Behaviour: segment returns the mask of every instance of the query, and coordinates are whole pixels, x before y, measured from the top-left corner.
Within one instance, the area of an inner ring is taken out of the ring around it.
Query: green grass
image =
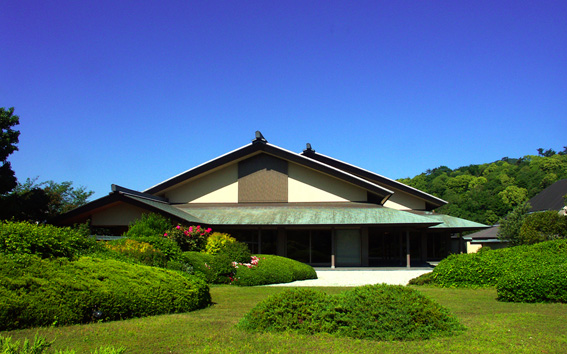
[[[563,353],[567,350],[567,304],[535,304],[505,303],[496,301],[496,291],[492,289],[449,289],[421,286],[415,288],[449,309],[468,330],[456,336],[422,341],[394,342],[381,342],[333,337],[329,335],[263,334],[243,332],[235,328],[236,323],[257,303],[266,297],[284,289],[279,287],[255,287],[213,286],[211,290],[214,305],[205,309],[183,314],[167,315],[104,323],[22,330],[0,333],[12,336],[14,340],[26,338],[33,339],[36,332],[50,340],[56,339],[52,349],[75,349],[77,353],[90,352],[102,345],[125,346],[128,353],[331,353]],[[341,292],[347,288],[318,288],[330,294]]]

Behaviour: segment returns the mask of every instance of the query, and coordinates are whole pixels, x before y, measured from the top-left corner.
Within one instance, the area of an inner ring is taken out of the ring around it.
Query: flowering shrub
[[[232,265],[234,268],[238,268],[240,266],[245,266],[251,269],[252,268],[258,265],[259,259],[257,256],[252,256],[251,259],[250,263],[245,263],[233,262]]]
[[[224,233],[214,232],[208,238],[206,242],[206,248],[205,252],[212,255],[215,255],[221,252],[222,249],[229,243],[233,243],[238,241],[233,237],[228,234]]]
[[[203,251],[205,247],[206,241],[211,232],[211,228],[201,228],[201,225],[195,226],[190,226],[186,228],[178,224],[177,226],[165,232],[163,236],[176,242],[179,246],[183,252],[190,251]]]
[[[128,258],[134,259],[145,265],[155,266],[159,266],[163,267],[166,263],[166,257],[163,253],[147,242],[142,242],[131,239],[126,239],[104,244],[106,245],[104,246],[111,250],[122,254]]]

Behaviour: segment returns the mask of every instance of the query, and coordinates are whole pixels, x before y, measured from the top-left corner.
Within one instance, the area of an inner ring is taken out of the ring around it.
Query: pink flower
[[[163,236],[166,237],[169,235],[166,233],[165,232]]]
[[[200,229],[200,225],[197,225],[196,229],[199,230]]]
[[[213,230],[211,228],[207,228],[205,231],[208,233],[209,233]]]
[[[186,229],[184,232],[184,233],[186,237],[189,233]]]
[[[190,233],[193,232],[193,228],[191,225],[188,230]]]
[[[179,230],[181,228],[180,225],[176,225],[178,226],[175,228]]]

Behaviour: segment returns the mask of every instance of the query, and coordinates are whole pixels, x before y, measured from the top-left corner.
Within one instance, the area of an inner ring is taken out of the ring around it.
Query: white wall
[[[356,201],[367,201],[367,194],[366,190],[304,167],[290,162],[288,165],[288,202],[333,202]]]

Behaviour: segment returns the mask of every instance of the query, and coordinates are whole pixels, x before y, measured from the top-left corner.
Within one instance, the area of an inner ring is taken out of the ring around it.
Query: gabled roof
[[[86,215],[90,215],[96,212],[118,204],[123,203],[131,205],[153,212],[166,215],[172,219],[178,221],[194,223],[203,223],[203,221],[189,214],[184,212],[173,206],[166,199],[124,188],[113,184],[111,193],[107,196],[95,200],[59,216],[49,222],[56,224],[64,220],[66,225],[72,223]]]
[[[369,180],[348,172],[336,167],[296,153],[268,143],[261,135],[258,137],[258,131],[257,136],[251,143],[186,171],[154,186],[144,191],[145,194],[157,195],[174,186],[195,177],[222,166],[260,153],[264,153],[278,157],[337,178],[367,190],[377,195],[381,198],[381,204],[385,203],[394,192]]]
[[[316,152],[312,149],[310,144],[307,144],[307,148],[300,154],[312,159],[334,167],[342,170],[346,172],[363,178],[375,183],[381,184],[410,194],[425,201],[428,205],[428,210],[430,210],[447,204],[447,201],[434,196],[399,182],[375,173],[353,165],[330,157]]]
[[[563,198],[563,196],[567,195],[567,178],[562,180],[558,181],[553,184],[545,189],[529,200],[529,203],[531,207],[530,212],[543,211],[550,210],[554,210],[558,211],[565,207],[565,201]]]

